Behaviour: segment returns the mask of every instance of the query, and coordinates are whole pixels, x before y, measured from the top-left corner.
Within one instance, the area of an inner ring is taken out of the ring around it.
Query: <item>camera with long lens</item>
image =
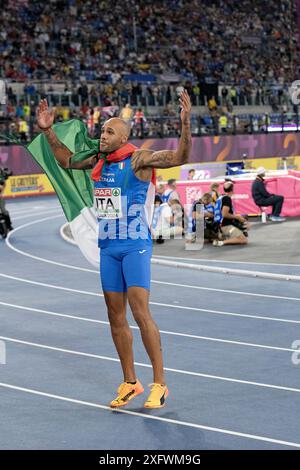
[[[8,212],[5,207],[5,202],[3,197],[2,196],[2,192],[5,182],[9,177],[13,175],[13,172],[7,168],[0,168],[0,222],[0,235],[3,239],[7,237],[8,232],[13,229],[10,217]]]
[[[0,166],[0,184],[3,185],[8,178],[13,175],[13,172],[7,168],[1,168]]]
[[[242,216],[247,220],[244,222],[240,222],[239,220],[233,219],[231,223],[237,228],[243,232],[244,236],[248,237],[248,225],[247,218],[246,216]]]

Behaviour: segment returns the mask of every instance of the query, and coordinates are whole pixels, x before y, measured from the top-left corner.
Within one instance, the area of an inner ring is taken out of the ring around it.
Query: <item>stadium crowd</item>
[[[114,85],[127,73],[147,72],[157,75],[175,72],[193,80],[205,80],[229,84],[260,84],[268,81],[281,84],[285,81],[293,81],[297,75],[298,44],[295,2],[288,0],[273,3],[268,0],[235,2],[223,0],[163,0],[159,1],[145,0],[116,0],[113,5],[108,0],[100,0],[97,5],[92,0],[50,0],[44,3],[37,0],[8,0],[5,8],[0,10],[0,23],[6,26],[0,32],[0,63],[1,77],[25,80],[29,78],[59,80],[86,78],[91,81],[109,75]]]
[[[178,85],[184,85],[191,97],[193,105],[206,105],[207,113],[193,117],[193,133],[197,135],[234,132],[260,132],[272,121],[270,117],[234,117],[235,105],[271,105],[273,113],[282,113],[288,122],[296,122],[288,113],[292,110],[288,90],[290,83],[298,77],[298,47],[296,2],[289,0],[274,3],[268,0],[235,2],[227,0],[163,0],[159,1],[139,0],[115,1],[113,6],[106,0],[98,1],[97,6],[90,0],[50,0],[46,3],[35,0],[7,0],[5,8],[0,10],[0,23],[6,26],[0,32],[0,76],[6,80],[8,91],[7,107],[0,109],[2,117],[11,119],[5,127],[27,141],[36,133],[33,124],[34,109],[41,96],[45,96],[56,109],[57,119],[64,120],[75,117],[85,120],[92,134],[97,133],[101,119],[121,113],[123,108],[131,107],[132,137],[179,135],[178,110],[175,105]],[[159,106],[159,119],[147,115],[147,106]],[[17,95],[11,85],[23,81],[21,96]],[[63,85],[59,96],[56,92],[56,83]],[[278,116],[277,124],[284,120]]]
[[[58,105],[53,107],[57,122],[72,119],[79,119],[86,123],[90,136],[99,136],[101,124],[108,118],[119,116],[131,123],[131,138],[143,138],[152,137],[156,138],[171,137],[178,137],[180,133],[180,124],[178,118],[178,106],[169,104],[156,110],[155,114],[150,113],[145,107],[133,107],[128,103],[122,108],[115,105],[90,107],[85,103],[81,106],[64,106]],[[272,113],[261,112],[254,114],[250,113],[234,114],[227,105],[218,107],[203,113],[193,113],[191,117],[191,131],[194,136],[232,134],[247,134],[273,132],[287,132],[291,130],[300,130],[300,119],[297,106],[294,112],[284,104],[280,108],[280,112]],[[27,142],[33,139],[40,132],[35,122],[35,106],[34,102],[27,104],[22,101],[17,105],[13,105],[10,101],[0,112],[0,141],[5,144],[5,135],[13,134],[20,140]]]

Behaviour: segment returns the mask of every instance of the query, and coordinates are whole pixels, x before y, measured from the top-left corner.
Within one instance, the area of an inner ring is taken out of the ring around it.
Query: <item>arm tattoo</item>
[[[98,161],[96,154],[95,156],[90,157],[80,162],[70,162],[69,167],[69,168],[79,170],[83,170],[93,169],[95,165]]]
[[[168,168],[174,166],[174,158],[175,152],[166,150],[162,151],[157,151],[141,150],[134,153],[133,160],[133,166],[136,172],[137,171],[143,168]]]
[[[169,165],[173,163],[174,159],[174,152],[172,151],[161,151],[159,152],[154,152],[151,157],[151,161],[155,164],[162,165]]]
[[[147,150],[141,150],[134,152],[132,159],[132,166],[136,172],[143,168],[169,168],[182,165],[188,162],[188,161],[192,146],[192,141],[190,129],[190,119],[186,116],[183,121],[181,138],[180,139],[178,148],[176,151],[170,150],[155,151]]]
[[[73,154],[72,153],[57,137],[53,130],[50,128],[43,133],[46,137],[52,151],[56,159],[61,165],[62,167],[67,168],[69,167],[69,162],[70,158]]]

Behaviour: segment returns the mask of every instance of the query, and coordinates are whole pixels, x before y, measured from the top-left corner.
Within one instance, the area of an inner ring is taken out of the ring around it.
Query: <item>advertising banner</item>
[[[18,197],[49,194],[54,194],[53,188],[45,174],[32,174],[30,175],[20,175],[12,176],[7,179],[4,192],[4,196],[9,198],[14,197]]]

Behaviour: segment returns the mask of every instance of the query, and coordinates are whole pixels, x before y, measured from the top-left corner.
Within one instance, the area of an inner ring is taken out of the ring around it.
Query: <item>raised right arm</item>
[[[43,132],[46,137],[52,151],[55,157],[58,162],[63,168],[82,169],[88,169],[93,167],[97,160],[96,156],[91,157],[87,159],[82,162],[77,162],[71,163],[70,159],[74,155],[58,138],[55,133],[51,128],[53,124],[54,120],[54,111],[49,109],[48,104],[46,99],[40,101],[37,110],[37,122],[39,127]]]
[[[59,140],[54,131],[50,128],[46,129],[43,130],[44,135],[45,135],[53,153],[56,159],[60,165],[64,168],[70,168],[70,159],[73,155],[71,151]]]

